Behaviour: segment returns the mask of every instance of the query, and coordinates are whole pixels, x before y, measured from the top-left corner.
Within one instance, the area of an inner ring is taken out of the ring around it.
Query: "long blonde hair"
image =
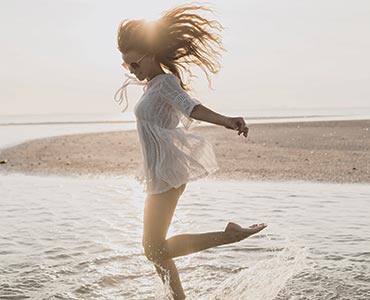
[[[192,64],[198,66],[205,74],[211,88],[211,83],[209,72],[215,74],[220,70],[221,66],[219,60],[221,56],[220,50],[225,51],[219,32],[225,28],[216,20],[209,20],[196,12],[214,12],[210,8],[200,5],[182,5],[173,8],[167,11],[157,20],[153,22],[147,22],[143,20],[124,20],[119,24],[117,38],[118,48],[121,53],[125,53],[131,50],[153,55],[163,68],[169,71],[180,79],[181,85],[184,90],[190,90],[184,82],[183,70],[191,76],[193,75],[188,65]]]

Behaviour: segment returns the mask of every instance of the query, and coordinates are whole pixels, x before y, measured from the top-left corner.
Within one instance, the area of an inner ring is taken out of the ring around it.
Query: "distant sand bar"
[[[338,121],[260,124],[250,125],[250,136],[246,139],[234,132],[225,128],[216,126],[202,126],[191,129],[202,134],[213,144],[220,167],[214,177],[228,179],[259,180],[304,180],[325,182],[333,182],[370,183],[370,120],[363,121]],[[136,130],[60,136],[35,140],[0,151],[0,173],[20,172],[30,174],[53,174],[68,175],[72,174],[113,175],[134,175],[141,163],[140,146]]]

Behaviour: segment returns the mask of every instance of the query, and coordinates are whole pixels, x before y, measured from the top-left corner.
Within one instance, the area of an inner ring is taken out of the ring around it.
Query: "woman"
[[[224,231],[195,234],[180,234],[167,239],[167,234],[178,200],[184,191],[187,182],[205,177],[218,169],[212,146],[204,137],[189,130],[194,119],[215,124],[237,131],[246,138],[249,130],[242,117],[228,117],[217,113],[202,105],[201,102],[189,96],[187,92],[189,89],[183,81],[181,69],[192,75],[188,68],[188,64],[195,64],[203,70],[210,84],[208,71],[216,74],[220,68],[218,60],[220,56],[219,50],[223,50],[221,39],[215,30],[221,31],[222,27],[218,21],[206,19],[196,12],[211,11],[203,6],[194,6],[182,5],[169,10],[156,22],[147,23],[142,20],[125,20],[120,23],[118,31],[118,48],[122,55],[124,67],[137,77],[136,83],[145,82],[144,93],[134,108],[142,152],[143,166],[136,178],[144,184],[144,189],[147,193],[144,212],[144,225],[142,243],[147,258],[153,263],[164,284],[168,281],[174,299],[186,299],[173,258],[193,253],[213,247],[240,241],[264,229],[268,225],[262,224],[255,224],[247,228],[243,228],[237,224],[229,222]],[[133,78],[129,78],[120,90],[122,94]],[[177,127],[181,119],[185,129]]]

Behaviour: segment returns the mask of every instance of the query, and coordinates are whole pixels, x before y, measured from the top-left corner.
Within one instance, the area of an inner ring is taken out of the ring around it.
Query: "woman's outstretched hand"
[[[241,117],[226,117],[224,127],[228,128],[226,129],[238,130],[238,135],[242,134],[243,132],[244,137],[247,137],[248,135],[249,128],[247,127],[245,122],[243,118]]]

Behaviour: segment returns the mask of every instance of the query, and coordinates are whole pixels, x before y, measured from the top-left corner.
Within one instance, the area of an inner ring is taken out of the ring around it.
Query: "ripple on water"
[[[189,299],[211,300],[244,299],[262,300],[279,299],[369,299],[370,253],[367,248],[370,237],[370,223],[364,210],[368,205],[369,185],[332,185],[307,183],[231,182],[207,180],[191,183],[180,200],[170,228],[170,235],[181,233],[191,233],[222,230],[228,221],[249,225],[260,221],[268,223],[269,227],[258,236],[235,244],[222,246],[175,259]],[[1,177],[0,185],[7,188],[2,189],[1,206],[4,210],[0,222],[0,294],[9,299],[128,299],[133,300],[164,299],[162,285],[152,264],[145,258],[141,244],[142,224],[145,195],[138,184],[130,178],[91,178],[45,177],[13,175]]]

